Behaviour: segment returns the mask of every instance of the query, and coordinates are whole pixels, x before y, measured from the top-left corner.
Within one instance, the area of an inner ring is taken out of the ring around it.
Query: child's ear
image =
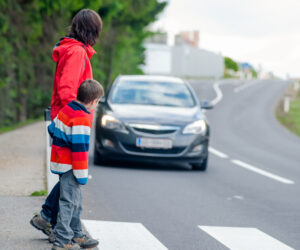
[[[96,99],[92,101],[92,105],[94,105],[98,103],[98,99]]]

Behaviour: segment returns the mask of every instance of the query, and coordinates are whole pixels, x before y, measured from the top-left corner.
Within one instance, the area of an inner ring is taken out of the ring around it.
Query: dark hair
[[[72,23],[71,28],[67,36],[74,38],[87,45],[89,45],[94,46],[98,38],[98,37],[102,30],[102,22],[101,18],[98,13],[92,10],[88,9],[82,9],[76,14],[72,20]]]
[[[94,100],[100,99],[104,94],[104,90],[101,84],[95,80],[90,79],[86,79],[88,80],[83,81],[80,86],[77,93],[77,100],[85,104],[87,104],[93,101]]]

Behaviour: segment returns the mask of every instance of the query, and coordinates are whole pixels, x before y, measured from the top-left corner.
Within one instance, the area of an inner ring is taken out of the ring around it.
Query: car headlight
[[[206,122],[203,120],[199,120],[189,124],[184,128],[182,133],[185,134],[200,134],[205,135],[207,128]]]
[[[124,125],[117,119],[115,117],[106,114],[101,117],[101,126],[108,129],[117,130],[121,132],[128,133],[128,131]]]

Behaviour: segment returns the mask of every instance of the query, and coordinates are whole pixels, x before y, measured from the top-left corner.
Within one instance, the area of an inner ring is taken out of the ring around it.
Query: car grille
[[[134,131],[149,134],[159,135],[166,134],[170,134],[176,132],[179,128],[180,127],[172,126],[153,125],[151,124],[129,124],[129,125]]]
[[[145,148],[137,147],[133,145],[126,144],[122,144],[125,149],[132,152],[139,153],[144,153],[161,154],[179,154],[183,152],[185,148],[186,147],[174,147],[170,149],[165,149]]]
[[[134,128],[135,131],[146,133],[153,134],[161,135],[162,134],[168,134],[173,133],[177,130],[153,130],[148,129]]]

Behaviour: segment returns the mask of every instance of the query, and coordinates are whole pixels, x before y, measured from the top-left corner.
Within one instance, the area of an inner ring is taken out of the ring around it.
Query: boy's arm
[[[72,167],[74,176],[77,178],[78,183],[83,185],[87,183],[88,179],[88,158],[89,142],[91,129],[91,125],[90,121],[88,117],[82,117],[78,118],[74,118],[72,128],[71,144],[72,158]]]
[[[51,137],[52,138],[53,138],[55,127],[55,123],[56,119],[54,119],[48,127],[48,131]]]

